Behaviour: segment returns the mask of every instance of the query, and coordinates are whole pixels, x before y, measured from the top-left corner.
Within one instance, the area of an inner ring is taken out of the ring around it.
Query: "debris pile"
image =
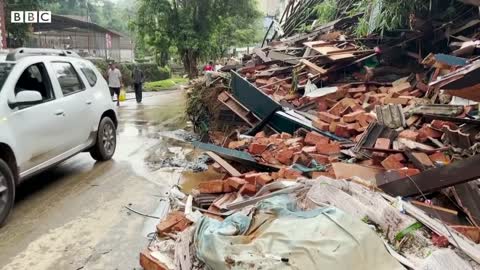
[[[311,9],[322,1],[290,1],[281,21],[272,23],[273,33],[267,35],[263,46],[244,58],[242,65],[225,66],[223,72],[208,74],[204,80],[194,85],[189,93],[193,99],[190,116],[194,125],[201,126],[207,137],[193,144],[210,156],[213,168],[224,176],[202,182],[191,192],[172,192],[172,212],[160,221],[155,242],[141,257],[164,264],[164,269],[246,269],[271,269],[275,267],[310,269],[316,263],[330,269],[320,256],[327,249],[318,232],[332,232],[349,222],[350,241],[339,237],[333,245],[343,248],[354,242],[361,248],[341,250],[352,260],[345,260],[335,252],[328,255],[342,268],[371,269],[480,269],[480,169],[478,103],[480,99],[480,61],[476,55],[479,23],[477,9],[456,1],[450,15],[457,19],[445,22],[447,16],[426,21],[412,15],[410,29],[357,38],[351,30],[365,15],[343,16],[329,23],[318,25],[311,20]],[[315,255],[304,257],[305,236],[315,244]],[[223,119],[227,125],[220,126],[222,110],[231,112],[236,117]],[[311,23],[309,31],[299,31],[304,23]],[[376,260],[368,256],[372,252],[379,255]],[[303,226],[302,236],[296,233]],[[370,227],[377,233],[372,237]],[[371,245],[363,245],[366,238]]]

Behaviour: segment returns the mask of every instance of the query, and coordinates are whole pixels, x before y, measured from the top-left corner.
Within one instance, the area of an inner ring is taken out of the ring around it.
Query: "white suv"
[[[34,49],[20,48],[0,59],[0,226],[4,223],[14,203],[16,186],[23,180],[63,161],[82,151],[89,151],[92,157],[100,162],[111,159],[115,151],[117,119],[114,103],[112,101],[107,83],[101,74],[92,63],[69,51],[45,49]]]

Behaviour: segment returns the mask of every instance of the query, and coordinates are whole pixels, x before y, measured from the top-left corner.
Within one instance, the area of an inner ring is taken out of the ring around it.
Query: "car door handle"
[[[87,105],[91,105],[92,103],[92,101],[91,100],[87,100],[86,103]]]
[[[65,112],[62,110],[57,110],[55,113],[56,116],[65,116]]]

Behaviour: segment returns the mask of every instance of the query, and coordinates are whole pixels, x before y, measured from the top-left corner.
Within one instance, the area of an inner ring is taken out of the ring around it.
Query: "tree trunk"
[[[183,61],[184,68],[185,70],[188,74],[189,79],[192,79],[197,77],[198,75],[197,62],[198,57],[198,53],[192,50],[185,50],[183,53],[182,61]]]

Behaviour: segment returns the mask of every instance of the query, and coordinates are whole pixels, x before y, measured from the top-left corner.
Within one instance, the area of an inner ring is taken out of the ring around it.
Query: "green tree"
[[[171,47],[174,47],[182,61],[185,69],[191,78],[197,76],[198,72],[197,65],[199,59],[215,56],[220,56],[229,47],[245,42],[250,37],[254,37],[253,26],[259,14],[254,0],[140,0],[136,19],[132,26],[140,36],[140,42],[145,42],[154,48],[156,56],[163,62]]]

